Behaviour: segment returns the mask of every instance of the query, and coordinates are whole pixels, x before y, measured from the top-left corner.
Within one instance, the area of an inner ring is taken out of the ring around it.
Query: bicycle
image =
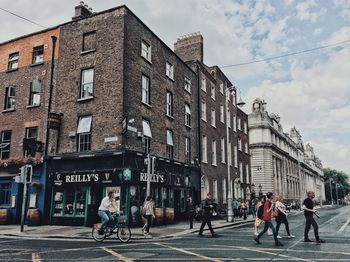
[[[118,239],[123,243],[128,243],[131,238],[131,232],[130,228],[126,223],[126,216],[120,216],[116,213],[112,213],[112,217],[115,219],[106,225],[106,229],[102,232],[101,231],[101,223],[94,224],[93,228],[92,229],[92,237],[95,241],[100,242],[104,241],[106,238],[111,236],[116,233]]]

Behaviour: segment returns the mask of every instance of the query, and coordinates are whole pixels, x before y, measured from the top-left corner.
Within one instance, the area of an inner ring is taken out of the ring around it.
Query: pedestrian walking
[[[241,206],[243,218],[245,221],[247,218],[247,204],[243,199],[241,202]]]
[[[273,210],[273,205],[272,200],[273,202],[273,196],[272,192],[268,192],[266,195],[267,198],[264,204],[264,209],[263,218],[265,225],[264,223],[264,228],[262,232],[260,232],[258,236],[254,238],[254,239],[257,244],[261,244],[260,239],[262,235],[266,232],[267,232],[268,228],[271,228],[275,242],[275,245],[278,246],[283,246],[283,245],[277,238],[276,231],[274,226],[272,222],[271,223],[272,216],[271,214]]]
[[[239,203],[236,198],[233,200],[233,205],[232,203],[233,207],[234,216],[236,219],[239,215]]]
[[[193,229],[193,224],[195,209],[195,207],[191,196],[189,196],[188,195],[187,200],[188,216],[190,224],[190,229]]]
[[[212,214],[214,211],[214,204],[211,193],[209,193],[208,192],[207,197],[202,203],[202,223],[199,232],[199,236],[203,236],[203,231],[206,224],[208,224],[209,229],[213,238],[217,236],[214,231],[211,224],[211,218]]]
[[[313,242],[313,241],[309,239],[308,235],[311,225],[313,226],[315,238],[317,243],[325,243],[325,241],[321,239],[320,238],[318,232],[318,226],[316,222],[313,217],[313,215],[316,211],[314,208],[314,204],[313,199],[315,198],[315,194],[313,191],[309,191],[307,194],[308,197],[303,201],[303,206],[304,214],[306,221],[304,235],[304,242]]]
[[[142,215],[146,220],[146,221],[142,229],[143,232],[145,236],[148,236],[149,234],[150,228],[152,223],[152,219],[155,218],[154,211],[154,203],[151,196],[147,196],[142,208]]]
[[[283,203],[283,197],[282,195],[278,195],[276,198],[276,204],[275,206],[278,213],[276,220],[277,225],[276,228],[276,232],[277,238],[282,238],[279,234],[279,229],[281,224],[283,223],[285,226],[286,231],[288,235],[288,238],[294,238],[295,236],[290,234],[288,219],[287,218],[286,207]]]
[[[264,202],[264,198],[261,196],[259,196],[256,205],[256,217],[254,227],[254,234],[256,237],[259,233],[258,231],[260,224],[261,226],[264,222],[263,218]]]

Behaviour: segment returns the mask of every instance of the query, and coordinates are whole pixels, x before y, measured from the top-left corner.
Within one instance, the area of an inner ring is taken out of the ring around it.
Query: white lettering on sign
[[[99,174],[75,174],[73,175],[66,175],[65,180],[66,183],[74,183],[89,182],[93,182],[91,181],[97,182],[99,179]]]
[[[150,182],[157,183],[164,183],[165,179],[164,180],[164,175],[152,174],[154,175],[150,174]],[[148,174],[146,173],[140,173],[140,181],[142,181],[146,182],[148,179]]]

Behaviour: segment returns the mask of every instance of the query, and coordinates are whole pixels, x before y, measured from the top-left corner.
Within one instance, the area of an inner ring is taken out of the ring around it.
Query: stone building
[[[321,161],[315,156],[312,147],[308,144],[305,148],[300,133],[295,127],[291,129],[289,134],[284,132],[282,126],[279,116],[273,113],[269,114],[266,110],[266,102],[258,98],[253,102],[252,113],[248,116],[251,162],[251,167],[252,177],[255,188],[259,188],[259,194],[271,191],[277,194],[283,194],[286,200],[300,202],[305,198],[307,191],[311,190],[315,191],[317,200],[321,201],[325,199],[324,190],[324,181]]]
[[[45,186],[45,169],[42,163],[43,151],[46,137],[49,97],[53,43],[52,37],[59,38],[59,28],[56,27],[17,38],[0,44],[0,109],[0,208],[10,210],[11,222],[18,222],[19,218],[22,200],[22,187],[12,179],[18,175],[21,166],[27,163],[34,164],[33,186],[29,186],[30,207],[39,209],[43,214],[44,210]],[[34,149],[23,151],[23,139],[35,145]],[[54,54],[54,61],[58,60],[58,42]]]
[[[93,13],[80,4],[76,9],[76,15],[72,21],[60,26],[60,60],[57,68],[53,107],[54,112],[63,114],[61,130],[51,130],[48,165],[49,189],[52,198],[47,202],[50,207],[50,224],[92,224],[98,220],[97,210],[102,198],[109,189],[114,189],[120,197],[120,209],[136,224],[140,219],[140,208],[147,194],[147,181],[149,176],[150,184],[150,195],[155,199],[157,223],[172,222],[186,217],[186,198],[190,194],[197,204],[200,199],[200,173],[198,163],[198,98],[198,89],[196,73],[186,64],[133,13],[125,5],[97,13]]]

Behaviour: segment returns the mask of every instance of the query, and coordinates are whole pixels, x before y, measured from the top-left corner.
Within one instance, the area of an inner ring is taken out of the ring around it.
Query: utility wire
[[[247,62],[240,63],[229,65],[221,66],[221,68],[235,67],[240,66],[246,65],[268,61],[286,57],[300,54],[305,53],[311,52],[335,46],[339,46],[346,43],[350,42],[350,39],[344,41],[318,47],[310,49],[302,50],[303,51],[298,51],[282,55],[271,57],[259,60],[255,60]]]
[[[42,25],[35,22],[24,17],[14,13],[5,9],[0,7],[1,11],[2,9],[3,11],[15,16],[31,23],[46,29],[48,29],[48,27]]]

